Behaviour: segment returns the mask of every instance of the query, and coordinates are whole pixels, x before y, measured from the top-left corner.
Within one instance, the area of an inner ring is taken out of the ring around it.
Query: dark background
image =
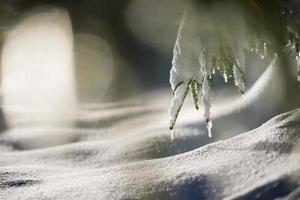
[[[130,31],[126,23],[124,15],[131,0],[88,0],[31,0],[27,0],[25,1],[1,1],[0,5],[4,11],[1,12],[2,18],[2,24],[11,25],[18,17],[32,9],[43,6],[55,6],[62,7],[68,10],[70,15],[73,27],[74,33],[90,33],[98,35],[105,39],[112,41],[112,48],[118,50],[120,56],[127,64],[125,69],[119,69],[114,79],[123,81],[126,86],[126,80],[122,80],[125,72],[130,68],[136,75],[140,84],[140,89],[153,89],[159,87],[168,87],[169,83],[169,70],[171,66],[172,52],[161,53],[161,52],[140,40]],[[176,31],[174,34],[170,36],[170,41],[175,41],[176,35]],[[122,85],[121,88],[116,89],[115,93],[119,92],[116,90],[122,90]]]

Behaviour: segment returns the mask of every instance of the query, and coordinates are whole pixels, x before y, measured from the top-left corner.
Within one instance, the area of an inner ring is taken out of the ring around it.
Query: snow
[[[227,83],[228,83],[228,77],[226,73],[223,74],[224,82]]]
[[[241,73],[236,65],[234,65],[233,68],[233,73],[235,84],[239,89],[241,93],[244,93],[245,89],[245,84],[243,80],[242,73]]]
[[[186,141],[200,144],[205,139],[205,135],[193,135],[191,126],[179,129],[182,135],[171,140],[168,129],[161,125],[166,123],[165,116],[159,104],[147,104],[148,110],[143,106],[129,104],[117,105],[107,106],[103,105],[93,106],[83,106],[74,120],[81,123],[74,123],[74,127],[37,127],[28,119],[28,115],[23,116],[28,122],[19,127],[4,133],[0,137],[0,199],[7,200],[50,199],[85,199],[89,200],[116,199],[206,199],[214,200],[221,199],[271,199],[292,197],[298,193],[300,169],[299,133],[300,109],[277,116],[257,129],[232,138],[200,147],[186,145]],[[40,142],[41,137],[52,141],[51,146],[32,145]],[[65,137],[63,143],[57,143],[51,139],[61,136]]]
[[[171,116],[170,126],[170,130],[172,130],[173,129],[177,119],[178,115],[188,91],[188,87],[189,87],[188,83],[182,83],[175,92],[174,98],[173,98],[171,107],[169,112]]]
[[[202,102],[204,109],[204,118],[206,122],[209,122],[210,120],[210,112],[211,102],[210,97],[211,99],[210,94],[210,87],[208,81],[208,80],[206,77],[203,82],[202,91],[201,96],[202,94]]]
[[[210,19],[210,13],[207,13],[207,10],[201,10],[201,14],[190,5],[189,4],[183,14],[179,27],[174,47],[173,54],[172,67],[170,73],[170,83],[174,96],[170,110],[170,129],[172,130],[174,127],[181,108],[187,94],[190,90],[196,108],[198,111],[198,99],[202,100],[202,102],[204,113],[204,120],[211,123],[210,114],[211,103],[210,86],[209,82],[217,68],[224,78],[226,84],[230,75],[224,64],[227,58],[226,51],[231,49],[233,58],[232,70],[236,85],[243,94],[245,90],[245,87],[243,79],[243,75],[245,72],[245,63],[244,46],[246,42],[246,32],[243,28],[239,32],[233,33],[234,37],[226,41],[219,32],[225,28],[228,25],[223,23],[221,27],[212,23],[215,21]],[[235,21],[237,16],[229,14],[233,19],[229,19],[229,23],[232,21],[242,26],[239,22]],[[215,11],[217,15],[219,11],[217,7]],[[222,60],[220,61],[213,62],[213,60]],[[195,82],[198,87],[194,87]],[[199,94],[197,99],[195,94]],[[229,42],[229,47],[227,46],[227,42]],[[208,129],[211,125],[207,125]],[[204,25],[203,23],[208,24],[210,25]]]
[[[169,111],[171,119],[170,120],[170,131],[174,128],[177,118],[183,103],[190,88],[192,92],[193,99],[194,97],[196,109],[198,104],[198,97],[196,98],[195,94],[201,94],[200,89],[198,86],[202,84],[203,73],[205,73],[206,67],[204,63],[205,55],[205,51],[203,48],[200,52],[200,43],[196,42],[195,43],[191,42],[188,38],[196,33],[192,31],[184,29],[186,28],[184,27],[191,24],[186,24],[187,16],[187,11],[185,11],[182,18],[174,47],[173,54],[172,68],[170,72],[170,79],[171,87],[173,91],[174,95],[171,106]],[[198,87],[194,87],[196,83]],[[200,66],[198,62],[202,62],[203,64],[200,63]]]
[[[284,52],[285,50],[288,54],[288,55],[292,54],[293,56],[294,54],[296,55],[292,58],[295,60],[297,68],[297,80],[299,83],[300,79],[300,52],[298,52],[299,50],[298,51],[296,47],[297,45],[295,41],[293,41],[289,40],[285,47]]]
[[[212,122],[210,119],[207,123],[208,136],[211,138],[212,136]]]
[[[173,53],[173,60],[170,75],[170,83],[174,96],[170,110],[170,130],[174,128],[181,108],[187,94],[190,90],[197,111],[198,109],[198,100],[201,100],[203,107],[199,108],[203,115],[204,121],[211,122],[211,94],[209,81],[214,78],[213,76],[217,71],[224,78],[224,82],[227,83],[229,78],[234,77],[234,83],[243,95],[246,90],[244,80],[244,76],[246,73],[246,51],[250,50],[256,53],[258,58],[270,63],[271,66],[276,66],[277,54],[270,43],[271,39],[264,34],[260,35],[255,32],[252,39],[249,39],[249,32],[246,26],[245,20],[245,16],[238,12],[230,12],[231,9],[236,10],[234,6],[220,2],[211,5],[210,12],[198,6],[196,12],[192,6],[188,5],[182,17],[178,31]],[[283,51],[289,52],[284,56],[293,55],[291,59],[296,61],[297,67],[297,80],[300,81],[300,54],[297,49],[298,40],[289,40]],[[218,23],[217,18],[227,16],[226,20]],[[198,88],[192,87],[196,81]],[[188,84],[188,86],[184,85],[185,92],[181,86],[183,84]],[[199,98],[195,98],[195,93],[199,94]],[[226,5],[226,9],[221,8]],[[180,92],[176,92],[180,88]],[[207,125],[208,129],[211,126]]]

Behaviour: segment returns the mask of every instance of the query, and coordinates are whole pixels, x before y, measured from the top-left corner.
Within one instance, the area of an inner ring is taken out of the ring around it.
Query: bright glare
[[[12,30],[8,34],[3,47],[1,66],[2,64],[2,86],[4,109],[10,111],[19,108],[45,114],[48,118],[50,116],[55,118],[71,111],[75,108],[75,104],[73,54],[73,36],[71,23],[68,13],[63,9],[50,9],[37,11],[25,18]]]

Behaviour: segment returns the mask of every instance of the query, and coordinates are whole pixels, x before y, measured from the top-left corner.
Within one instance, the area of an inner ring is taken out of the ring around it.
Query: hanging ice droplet
[[[210,137],[211,139],[212,135],[212,121],[209,119],[208,118],[206,125],[208,132],[208,137]]]

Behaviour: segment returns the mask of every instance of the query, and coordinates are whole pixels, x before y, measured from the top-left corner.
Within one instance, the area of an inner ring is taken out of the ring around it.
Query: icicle
[[[193,80],[192,81],[191,80],[189,84],[190,86],[191,94],[194,104],[196,110],[199,110],[198,102],[199,102],[198,96],[199,88],[199,83],[198,85],[197,81]]]
[[[175,129],[171,130],[171,140],[173,141],[175,139],[174,134],[174,130]]]
[[[215,74],[217,69],[223,77],[226,84],[229,78],[233,76],[235,84],[240,90],[243,93],[245,89],[243,78],[245,71],[245,56],[244,47],[246,47],[246,32],[235,34],[236,37],[232,38],[223,37],[227,35],[218,31],[223,30],[223,26],[219,27],[216,26],[216,30],[207,30],[201,26],[197,27],[199,20],[202,15],[195,11],[192,6],[187,8],[182,17],[173,52],[172,68],[170,74],[170,81],[174,95],[169,113],[171,118],[170,123],[171,137],[174,138],[173,131],[179,113],[189,90],[191,91],[191,95],[197,110],[200,100],[203,106],[204,118],[207,124],[208,136],[211,137],[212,122],[210,116],[211,102],[209,81],[210,81],[212,74]],[[265,58],[267,54],[267,46],[265,42],[264,45],[258,37],[254,44],[254,51],[263,58]],[[214,35],[207,37],[207,33]],[[220,40],[215,41],[215,38],[220,38]]]
[[[210,110],[211,106],[210,93],[210,88],[207,77],[205,75],[202,88],[202,102],[204,110],[204,118],[207,124],[208,123],[211,121],[210,118]]]
[[[233,68],[233,73],[235,85],[239,88],[240,92],[243,94],[245,90],[245,85],[243,79],[242,74],[236,65],[234,63]]]
[[[206,71],[207,59],[206,61],[207,57],[206,52],[206,48],[202,47],[201,49],[200,47],[199,58],[199,66],[200,66],[196,75],[195,73],[194,76],[196,76],[196,81],[201,85],[203,81],[203,75]]]
[[[210,137],[211,139],[212,135],[212,122],[213,121],[209,120],[206,125],[208,132],[208,137]]]
[[[203,59],[201,67],[201,71],[200,69],[203,79],[202,86],[202,90],[200,95],[202,96],[202,102],[204,110],[204,118],[207,124],[208,123],[210,122],[210,110],[211,106],[210,91],[209,81],[208,78],[210,77],[213,70],[211,69],[212,65],[210,53],[208,48],[202,48],[200,54],[203,55]],[[211,135],[210,129],[209,131],[208,129],[209,135]],[[209,126],[206,127],[209,128]]]

